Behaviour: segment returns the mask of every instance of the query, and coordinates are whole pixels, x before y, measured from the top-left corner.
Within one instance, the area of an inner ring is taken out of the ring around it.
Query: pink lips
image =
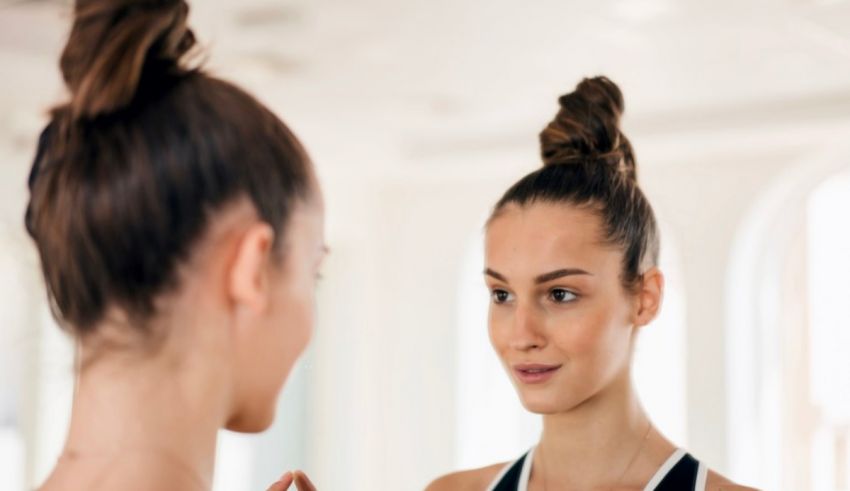
[[[562,365],[528,364],[518,364],[513,366],[513,371],[519,381],[528,384],[537,384],[545,382],[553,376]]]

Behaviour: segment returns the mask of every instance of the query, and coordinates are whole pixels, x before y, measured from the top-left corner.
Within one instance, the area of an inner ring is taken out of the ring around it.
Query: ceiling
[[[620,84],[627,98],[627,123],[641,131],[662,132],[712,119],[717,125],[756,113],[772,119],[787,108],[821,111],[850,111],[850,2],[802,0],[612,0],[588,1],[540,0],[525,2],[498,0],[196,0],[192,4],[191,24],[209,52],[209,70],[245,85],[275,109],[311,143],[328,159],[327,166],[345,166],[345,157],[380,160],[381,166],[446,149],[480,146],[531,136],[554,112],[556,95],[570,89],[582,76],[604,73]],[[27,150],[43,120],[44,110],[62,96],[56,62],[69,21],[70,1],[3,0],[0,7],[0,65],[5,69],[0,84],[0,143]]]

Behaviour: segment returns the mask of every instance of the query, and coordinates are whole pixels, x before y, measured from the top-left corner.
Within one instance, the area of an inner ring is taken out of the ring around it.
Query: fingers
[[[316,487],[314,485],[303,471],[295,471],[293,474],[296,487],[298,491],[316,491]]]
[[[280,479],[280,480],[272,484],[266,491],[285,491],[289,489],[294,480],[294,475],[290,472],[286,472]]]
[[[315,486],[303,471],[286,472],[280,480],[272,484],[266,491],[287,491],[293,483],[294,483],[298,491],[317,491]]]

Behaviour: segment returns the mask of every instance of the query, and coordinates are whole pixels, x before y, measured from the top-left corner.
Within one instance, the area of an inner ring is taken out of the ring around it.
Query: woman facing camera
[[[640,330],[655,318],[661,305],[665,278],[658,268],[659,240],[656,221],[651,206],[638,185],[635,158],[628,140],[617,127],[624,103],[619,88],[604,76],[582,81],[572,93],[560,97],[557,117],[540,133],[544,166],[515,183],[498,202],[486,227],[485,278],[491,294],[489,338],[527,410],[543,415],[543,430],[539,443],[516,461],[443,476],[428,487],[433,490],[671,490],[744,489],[712,471],[659,432],[640,404],[630,376],[634,347]]]
[[[277,396],[291,368],[309,340],[314,320],[314,289],[320,262],[325,254],[322,195],[311,162],[296,137],[276,116],[240,88],[184,65],[195,38],[186,24],[189,7],[181,0],[77,0],[72,29],[59,64],[71,98],[52,111],[50,123],[42,135],[31,175],[26,225],[38,249],[50,304],[61,325],[77,341],[79,369],[70,426],[64,449],[42,490],[210,490],[218,429],[223,428],[241,432],[261,432],[273,422]],[[314,489],[301,473],[287,473],[272,489],[287,489],[295,479],[301,489]]]

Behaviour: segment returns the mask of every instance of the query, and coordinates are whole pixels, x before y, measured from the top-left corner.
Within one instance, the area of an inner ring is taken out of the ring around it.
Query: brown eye
[[[554,302],[559,303],[567,303],[573,301],[578,297],[576,295],[568,290],[561,288],[555,288],[550,291],[549,296]]]
[[[491,291],[491,295],[493,302],[497,304],[501,304],[509,301],[511,296],[509,292],[504,290],[496,289]]]

